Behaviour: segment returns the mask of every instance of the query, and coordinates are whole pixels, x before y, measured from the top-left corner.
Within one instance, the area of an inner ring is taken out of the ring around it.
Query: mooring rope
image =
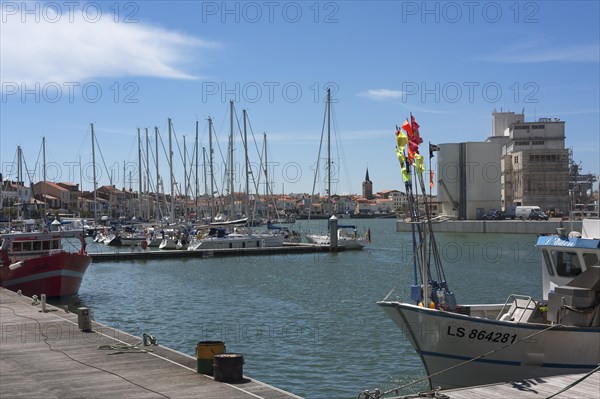
[[[391,393],[399,394],[399,391],[405,388],[430,379],[430,378],[444,373],[495,353],[500,351],[525,340],[531,338],[544,332],[546,332],[554,328],[562,326],[561,324],[554,324],[544,329],[528,335],[515,341],[483,354],[475,357],[442,370],[393,389],[383,392],[377,392],[377,396],[372,395],[366,391],[360,393],[357,399],[378,399]]]
[[[550,399],[568,390],[577,385],[596,372],[600,371],[600,364],[599,366],[586,374],[580,378],[562,389],[554,394],[545,398],[546,399]]]

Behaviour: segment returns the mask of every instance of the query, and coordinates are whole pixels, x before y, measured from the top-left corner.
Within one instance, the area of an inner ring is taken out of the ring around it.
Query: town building
[[[536,205],[551,213],[566,213],[569,209],[569,151],[565,146],[565,122],[555,118],[541,118],[534,122],[525,122],[524,114],[515,114],[511,112],[494,112],[492,116],[493,122],[493,134],[487,141],[501,143],[501,194],[502,208],[506,210],[512,206],[527,205]]]

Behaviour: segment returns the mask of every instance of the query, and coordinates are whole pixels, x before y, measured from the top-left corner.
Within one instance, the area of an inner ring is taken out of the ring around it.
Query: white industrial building
[[[501,144],[494,142],[466,142],[439,144],[440,150],[437,154],[437,164],[438,198],[441,204],[441,214],[450,215],[462,220],[480,218],[488,209],[500,209],[501,203],[500,193],[501,187],[501,168],[500,164],[501,150]]]

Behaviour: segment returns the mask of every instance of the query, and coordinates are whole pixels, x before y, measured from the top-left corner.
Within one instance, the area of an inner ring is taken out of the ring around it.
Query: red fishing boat
[[[29,296],[45,294],[49,297],[60,297],[73,295],[78,292],[84,275],[91,261],[91,257],[85,251],[84,233],[80,231],[61,231],[57,232],[24,232],[0,234],[0,286],[15,291],[21,290],[23,294]],[[68,252],[63,247],[63,239],[78,238],[80,245],[78,252]]]

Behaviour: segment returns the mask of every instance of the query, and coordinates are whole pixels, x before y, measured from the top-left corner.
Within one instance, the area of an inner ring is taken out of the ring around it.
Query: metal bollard
[[[81,307],[79,308],[78,309],[78,326],[80,330],[84,332],[88,332],[92,331],[92,327],[90,311],[89,308],[85,307]]]

